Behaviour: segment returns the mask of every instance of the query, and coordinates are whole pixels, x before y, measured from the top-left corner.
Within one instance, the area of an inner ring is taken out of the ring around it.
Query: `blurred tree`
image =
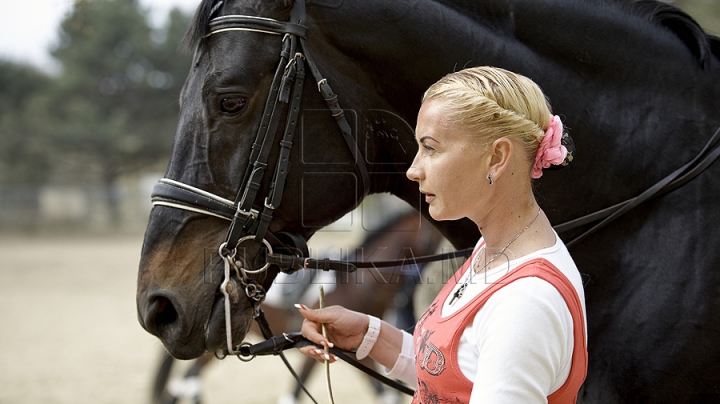
[[[78,0],[72,11],[61,23],[60,42],[51,54],[61,62],[62,72],[44,100],[44,106],[57,152],[68,158],[83,162],[86,169],[88,164],[99,168],[101,179],[105,183],[111,216],[114,221],[118,219],[117,181],[120,176],[140,169],[169,155],[177,118],[179,93],[190,66],[190,58],[178,51],[178,45],[190,18],[176,9],[171,12],[166,26],[159,30],[153,30],[148,24],[146,11],[134,0]]]
[[[0,60],[0,183],[7,184],[12,183],[17,184],[45,182],[49,174],[49,157],[46,143],[35,126],[39,112],[33,108],[33,98],[46,89],[50,82],[50,78],[33,67]]]

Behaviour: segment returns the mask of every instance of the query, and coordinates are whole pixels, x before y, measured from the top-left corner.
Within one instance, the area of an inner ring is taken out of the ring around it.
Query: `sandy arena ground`
[[[162,352],[161,343],[141,328],[136,318],[135,297],[135,283],[141,245],[141,235],[106,237],[0,237],[0,375],[0,404],[31,403],[51,404],[56,403],[149,403],[151,383]],[[278,357],[264,357],[247,364],[231,358],[210,366],[202,375],[204,404],[236,403],[259,404],[275,403],[280,395],[290,391],[293,382]],[[369,403],[375,402],[368,383],[362,375],[345,364],[333,364],[332,371],[335,400],[337,404]],[[309,386],[320,404],[328,402],[322,372],[317,371]],[[300,355],[291,351],[289,357],[292,363],[299,363]]]

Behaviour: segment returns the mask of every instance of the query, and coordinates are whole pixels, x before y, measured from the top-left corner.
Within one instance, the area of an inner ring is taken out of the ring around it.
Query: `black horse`
[[[172,156],[157,201],[150,217],[139,270],[137,302],[141,325],[161,339],[172,355],[189,359],[226,346],[224,304],[229,299],[232,341],[239,342],[248,330],[256,303],[240,295],[219,293],[224,266],[256,268],[274,242],[253,241],[240,219],[262,235],[291,233],[306,238],[355,207],[366,193],[392,192],[426,214],[416,186],[403,176],[416,151],[413,130],[422,91],[446,73],[471,65],[495,65],[526,75],[539,83],[571,131],[576,147],[575,161],[563,170],[547,173],[536,185],[537,199],[555,225],[633,198],[697,155],[720,125],[720,41],[705,34],[693,20],[676,8],[652,1],[576,0],[431,0],[381,1],[308,0],[307,17],[299,10],[302,0],[203,0],[188,35],[196,49],[195,60],[181,96],[181,112]],[[644,203],[570,248],[581,272],[586,273],[590,367],[581,402],[720,402],[720,230],[720,164],[715,164],[682,187]],[[320,83],[322,98],[313,82],[287,98],[288,85],[272,85],[279,58],[293,60],[288,66],[301,82],[304,65],[308,82],[319,71],[328,81]],[[438,227],[457,248],[472,246],[480,234],[469,221],[436,223]],[[205,201],[215,216],[232,220],[233,212],[223,212],[242,188],[236,204],[244,204],[231,232],[223,219],[173,207]],[[262,119],[269,95],[277,93],[299,112],[274,120]],[[274,142],[265,162],[256,132],[267,127],[290,127],[290,136]],[[237,292],[238,285],[268,288],[280,266],[270,264],[260,278],[241,283],[234,277],[226,291]],[[226,240],[243,240],[243,253],[233,256],[229,248],[220,251],[234,260],[218,260],[218,246]],[[583,229],[560,234],[566,241]],[[279,177],[270,171],[280,163]],[[346,111],[339,115],[336,99]],[[334,110],[332,118],[323,96]],[[335,119],[344,124],[344,136]],[[339,98],[328,91],[328,82]],[[234,15],[266,18],[224,17]]]

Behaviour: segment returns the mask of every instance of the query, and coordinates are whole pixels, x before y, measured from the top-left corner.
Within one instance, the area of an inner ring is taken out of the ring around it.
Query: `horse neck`
[[[327,43],[344,59],[343,68],[360,67],[361,76],[345,76],[366,81],[403,116],[416,114],[417,99],[407,99],[406,94],[420,95],[427,86],[443,75],[467,66],[484,65],[501,66],[542,80],[547,74],[560,75],[569,74],[564,88],[568,93],[577,91],[578,74],[592,75],[590,81],[601,74],[603,80],[629,81],[647,79],[648,70],[687,76],[687,70],[697,71],[700,63],[689,48],[694,39],[678,37],[683,34],[653,21],[651,15],[632,7],[633,2],[606,0],[551,0],[547,1],[527,0],[415,0],[400,2],[369,0],[357,5],[332,8],[315,7],[315,29],[320,30]],[[673,63],[668,63],[667,56],[674,57]],[[637,65],[628,66],[629,61]]]
[[[499,66],[528,76],[539,84],[551,100],[555,112],[563,115],[579,150],[594,150],[576,161],[560,175],[543,180],[543,186],[556,190],[546,196],[546,204],[551,205],[568,196],[561,191],[563,181],[574,180],[574,195],[587,198],[599,209],[633,196],[647,186],[636,181],[621,187],[610,178],[646,178],[650,184],[670,170],[656,161],[689,160],[697,150],[682,145],[690,139],[672,136],[673,132],[697,134],[701,138],[720,123],[713,110],[718,110],[700,99],[720,99],[716,83],[718,69],[703,72],[698,61],[676,34],[612,1],[555,0],[539,2],[535,0],[440,1],[426,0],[391,2],[369,0],[361,3],[346,2],[339,8],[311,7],[310,26],[321,33],[307,42],[319,52],[318,65],[330,70],[328,76],[340,84],[337,93],[348,101],[345,107],[359,110],[382,109],[400,117],[404,124],[376,131],[372,128],[366,130],[376,147],[368,152],[383,153],[379,136],[391,132],[396,139],[385,154],[394,159],[393,171],[402,172],[410,165],[416,149],[412,131],[423,90],[444,75],[467,66],[482,65]],[[392,192],[416,207],[420,205],[417,187],[399,174],[374,183],[373,192]],[[566,220],[577,216],[588,207],[570,208],[557,213],[554,221]],[[597,167],[603,167],[608,172],[605,178],[596,179]],[[663,132],[669,134],[662,142],[656,141]],[[388,166],[378,165],[379,170],[388,170]],[[667,120],[677,115],[685,118]]]

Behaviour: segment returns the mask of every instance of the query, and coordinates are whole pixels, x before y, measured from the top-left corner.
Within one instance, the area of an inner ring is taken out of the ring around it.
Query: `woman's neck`
[[[526,232],[535,222],[540,209],[534,199],[531,203],[527,202],[519,206],[508,206],[504,204],[498,205],[486,215],[480,223],[476,223],[485,240],[488,249],[501,248],[512,241],[518,234]]]
[[[505,254],[509,260],[551,245],[555,242],[554,234],[547,218],[541,210],[534,197],[530,184],[511,184],[508,180],[505,184],[499,182],[493,185],[493,193],[490,197],[491,203],[487,205],[485,211],[480,213],[477,217],[471,219],[475,222],[485,241],[486,249],[485,248],[486,260],[497,254]]]

